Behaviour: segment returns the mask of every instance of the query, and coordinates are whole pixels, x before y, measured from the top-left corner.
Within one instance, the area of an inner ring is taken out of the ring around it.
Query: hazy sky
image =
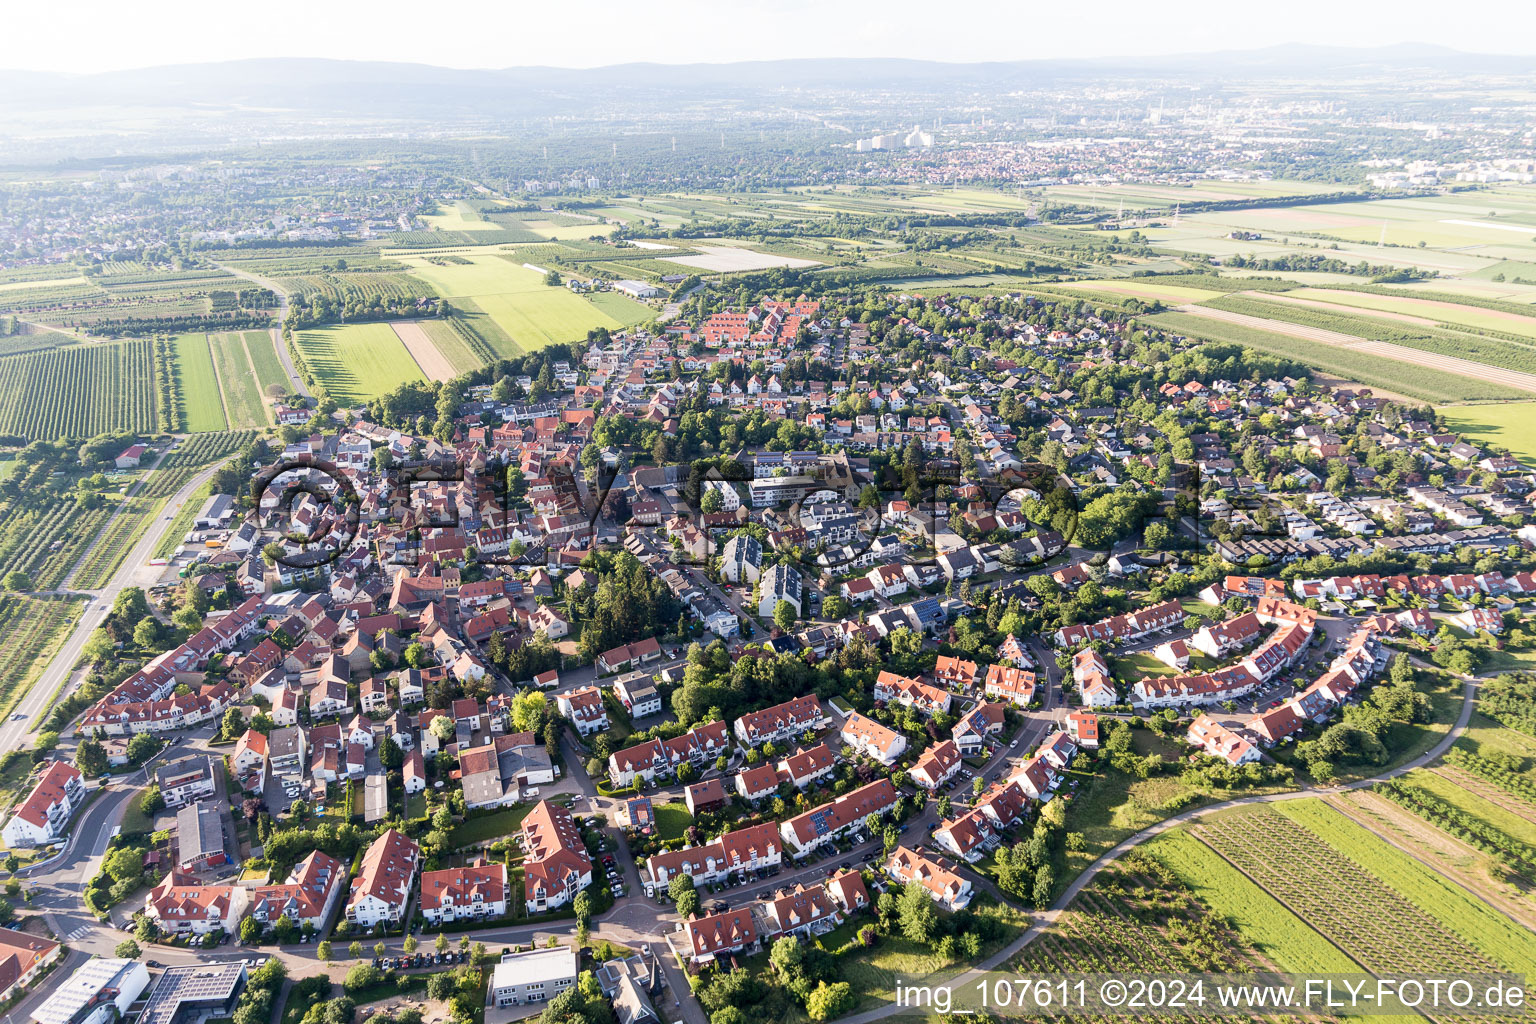
[[[545,65],[584,67],[638,60],[681,63],[796,57],[891,56],[960,61],[1141,53],[1188,53],[1302,42],[1355,47],[1425,41],[1473,52],[1536,54],[1536,4],[1528,0],[1479,0],[1452,16],[1443,1],[1291,0],[1282,5],[1204,0],[1105,0],[1041,3],[1036,0],[787,0],[771,4],[733,0],[435,0],[266,0],[257,4],[210,3],[206,0],[76,0],[65,5],[19,0],[6,6],[0,67],[78,72],[259,57],[319,57],[403,61],[467,68]]]

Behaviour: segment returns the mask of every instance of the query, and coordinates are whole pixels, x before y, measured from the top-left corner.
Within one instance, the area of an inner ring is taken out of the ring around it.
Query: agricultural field
[[[610,291],[589,294],[585,298],[602,313],[612,318],[623,327],[629,327],[655,318],[658,312],[651,307],[619,293]]]
[[[711,272],[737,272],[768,269],[776,267],[802,268],[820,265],[817,260],[772,254],[736,245],[694,245],[699,255],[691,256],[662,256],[658,258],[664,261]]]
[[[182,406],[183,431],[194,433],[223,431],[229,428],[223,398],[215,372],[208,336],[200,333],[181,334],[175,339],[176,369]]]
[[[268,397],[289,392],[292,386],[277,354],[271,333],[267,331],[247,331],[243,336],[253,369],[263,396]]]
[[[363,323],[310,328],[295,333],[295,343],[310,372],[331,397],[342,403],[360,403],[393,390],[401,384],[425,378],[392,328],[386,323]]]
[[[1484,442],[1508,449],[1529,465],[1536,464],[1536,402],[1513,403],[1447,407],[1437,410],[1445,415],[1448,428],[1464,435],[1473,443]]]
[[[467,319],[476,332],[498,355],[511,356],[559,342],[582,339],[590,329],[601,326],[616,331],[626,323],[566,288],[546,285],[541,273],[523,266],[523,256],[476,251],[459,254],[465,262],[435,263],[423,257],[407,257],[406,261],[458,310],[471,314]],[[496,331],[482,331],[473,316],[477,312],[494,323]]]
[[[1138,298],[1149,301],[1156,300],[1169,304],[1195,303],[1214,298],[1223,293],[1207,289],[1171,284],[1163,284],[1155,279],[1138,279],[1099,281],[1073,281],[1070,285],[1071,289],[1095,292],[1104,292]]]
[[[241,333],[209,334],[208,342],[214,358],[214,364],[223,398],[223,403],[231,429],[249,429],[267,426],[270,422],[247,351],[244,338]]]
[[[421,372],[429,380],[441,382],[451,380],[457,370],[452,362],[439,350],[433,338],[420,323],[413,321],[398,321],[389,325]]]
[[[53,655],[68,636],[81,610],[81,601],[77,597],[0,594],[0,715],[8,715],[34,682]]]
[[[157,427],[155,370],[152,340],[141,340],[63,346],[0,358],[0,432],[31,438],[84,438],[115,430],[154,431]]]
[[[1290,293],[1273,295],[1227,294],[1187,310],[1201,315],[1216,316],[1207,309],[1259,320],[1269,329],[1345,347],[1362,347],[1380,351],[1379,343],[1387,343],[1398,349],[1412,349],[1418,352],[1395,351],[1395,358],[1510,385],[1536,393],[1536,340],[1517,336],[1495,337],[1396,313],[1351,309],[1294,297]],[[1501,374],[1473,364],[1510,371]]]
[[[139,496],[128,496],[120,501],[114,514],[66,581],[67,585],[77,590],[95,590],[107,584],[138,538],[153,520],[165,500]]]
[[[1182,313],[1161,313],[1148,318],[1149,322],[1176,333],[1216,341],[1231,342],[1300,361],[1344,379],[1424,401],[1444,403],[1493,398],[1518,399],[1526,397],[1525,392],[1511,387],[1403,362],[1364,346],[1340,347],[1238,322],[1228,322]]]
[[[1300,800],[1221,813],[1187,831],[1290,912],[1371,973],[1422,971],[1527,971],[1536,966],[1536,935],[1526,932],[1476,898],[1318,800]]]

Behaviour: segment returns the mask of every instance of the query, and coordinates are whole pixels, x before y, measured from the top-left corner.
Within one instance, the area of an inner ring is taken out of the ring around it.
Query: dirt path
[[[447,358],[439,351],[423,327],[417,323],[402,321],[390,325],[426,377],[431,380],[442,382],[451,380],[455,375],[454,368]]]
[[[1371,340],[1334,331],[1191,304],[1177,307],[1177,311],[1201,317],[1375,355],[1384,358],[1536,393],[1536,374],[1525,373],[1390,343]]]

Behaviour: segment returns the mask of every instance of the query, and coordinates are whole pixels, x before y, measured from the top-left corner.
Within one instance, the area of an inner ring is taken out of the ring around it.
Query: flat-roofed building
[[[149,974],[144,964],[133,960],[109,958],[94,958],[87,961],[60,984],[32,1013],[30,1019],[35,1024],[103,1024],[122,1019],[132,1005],[149,986]]]
[[[576,950],[570,946],[561,945],[505,954],[494,968],[487,1003],[496,1008],[546,1002],[575,983],[578,975],[578,958]]]

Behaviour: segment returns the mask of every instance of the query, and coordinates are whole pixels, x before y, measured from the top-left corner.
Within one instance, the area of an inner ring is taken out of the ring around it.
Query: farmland
[[[1453,402],[1491,398],[1524,398],[1524,393],[1514,388],[1409,364],[1360,348],[1347,348],[1310,340],[1239,322],[1227,322],[1181,313],[1160,313],[1147,319],[1153,324],[1184,335],[1244,345],[1262,351],[1297,359],[1342,378],[1431,402]]]
[[[175,363],[182,406],[182,429],[188,432],[224,431],[228,426],[223,400],[215,370],[207,336],[200,333],[181,334],[175,339],[176,359]]]
[[[1536,940],[1475,898],[1318,801],[1287,801],[1272,808],[1251,808],[1220,815],[1190,829],[1190,833],[1291,912],[1369,971],[1528,970],[1536,961]]]
[[[231,429],[246,429],[267,426],[268,419],[242,335],[238,333],[208,335],[224,406]]]
[[[1528,464],[1536,464],[1536,402],[1496,404],[1444,408],[1439,410],[1445,415],[1449,429],[1468,435],[1469,440],[1490,443],[1509,450]]]
[[[425,379],[391,327],[385,323],[363,323],[313,328],[296,332],[295,342],[309,370],[330,396],[343,403],[362,402],[390,391],[405,382]]]
[[[553,343],[579,340],[591,329],[600,326],[615,330],[635,321],[637,303],[617,307],[626,314],[621,318],[567,289],[545,285],[543,275],[522,265],[523,257],[517,253],[497,254],[481,250],[457,256],[462,262],[434,262],[424,257],[404,258],[456,309],[468,314],[464,321],[498,356],[512,356]],[[488,326],[474,314],[482,314]]]
[[[0,358],[0,432],[31,438],[84,438],[114,430],[152,431],[157,428],[153,342],[140,340],[64,346]]]
[[[291,389],[291,383],[277,355],[270,331],[254,331],[244,333],[244,339],[259,386],[264,396],[286,393]]]
[[[80,599],[73,597],[0,594],[0,715],[8,714],[30,687],[49,659],[68,635],[81,609]]]

